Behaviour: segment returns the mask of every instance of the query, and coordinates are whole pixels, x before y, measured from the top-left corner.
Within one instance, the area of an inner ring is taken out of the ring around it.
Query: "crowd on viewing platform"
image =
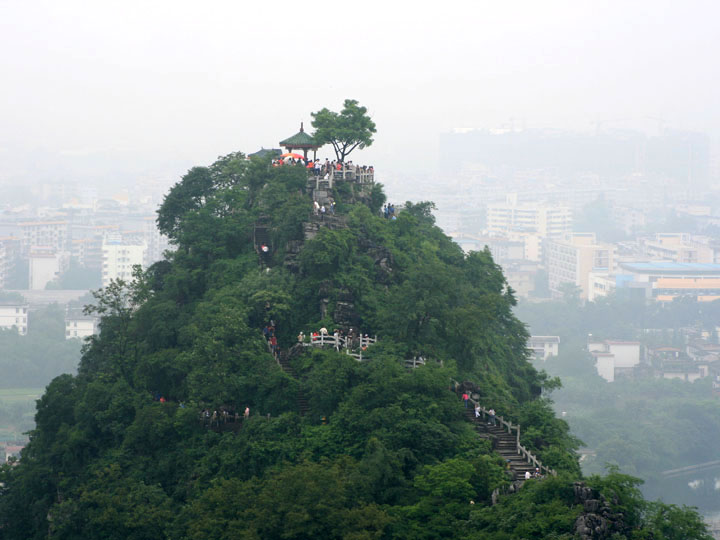
[[[305,167],[308,171],[309,175],[315,177],[317,183],[321,180],[328,181],[331,188],[333,182],[340,180],[351,181],[363,184],[370,184],[374,182],[374,167],[365,165],[355,165],[352,161],[344,162],[326,159],[322,163],[319,158],[314,160],[310,159],[307,160],[298,154],[274,159],[271,163],[273,167],[290,166],[298,166]]]
[[[367,334],[363,334],[351,328],[346,335],[342,330],[334,330],[333,334],[329,334],[328,330],[323,327],[318,332],[314,332],[308,336],[301,331],[297,338],[299,344],[305,347],[322,347],[326,346],[334,348],[339,353],[342,349],[347,354],[359,361],[363,361],[363,355],[369,346],[377,342],[377,337],[371,337]]]

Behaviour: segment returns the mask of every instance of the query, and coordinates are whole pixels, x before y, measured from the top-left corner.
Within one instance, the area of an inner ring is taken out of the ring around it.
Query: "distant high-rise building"
[[[568,206],[551,205],[540,203],[518,203],[516,194],[509,194],[505,203],[492,203],[487,205],[487,227],[490,232],[507,234],[511,232],[533,233],[546,238],[555,238],[571,231],[572,225],[572,212]]]
[[[107,235],[103,242],[102,249],[103,254],[102,283],[103,287],[109,286],[110,281],[114,279],[122,279],[128,281],[132,278],[132,272],[133,266],[138,265],[143,266],[147,247],[144,242],[130,241],[126,241],[118,234]]]
[[[68,233],[68,221],[36,221],[20,223],[20,227],[22,232],[22,247],[23,253],[27,254],[31,248],[38,246],[45,247],[51,247],[58,251],[63,251],[67,249]]]
[[[596,272],[613,273],[616,263],[616,249],[615,245],[598,243],[594,233],[570,233],[559,239],[550,239],[546,241],[545,257],[550,291],[555,296],[561,296],[563,284],[571,284],[580,288],[582,299],[588,299],[590,274]]]

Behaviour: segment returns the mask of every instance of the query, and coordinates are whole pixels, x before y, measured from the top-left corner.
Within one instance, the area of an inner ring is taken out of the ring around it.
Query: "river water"
[[[716,539],[720,540],[720,471],[716,469],[702,473],[689,474],[682,477],[663,479],[647,479],[645,483],[641,488],[646,498],[650,500],[655,500],[659,499],[666,503],[680,505],[695,506],[713,530],[713,534]]]

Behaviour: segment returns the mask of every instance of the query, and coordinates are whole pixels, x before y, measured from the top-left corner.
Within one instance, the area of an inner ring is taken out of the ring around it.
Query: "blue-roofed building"
[[[699,301],[712,301],[720,299],[720,264],[714,263],[692,263],[656,261],[652,262],[620,262],[618,274],[624,275],[623,286],[641,288],[645,290],[646,297],[661,301],[671,301],[677,297],[692,297]]]

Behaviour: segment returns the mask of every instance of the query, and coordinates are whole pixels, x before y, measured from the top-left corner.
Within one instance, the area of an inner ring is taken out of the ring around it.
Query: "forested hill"
[[[587,509],[579,495],[575,441],[540,393],[555,382],[536,372],[525,357],[526,329],[512,314],[513,294],[487,251],[466,255],[434,225],[430,203],[407,204],[394,221],[381,217],[385,197],[381,187],[341,182],[334,187],[335,215],[314,217],[304,167],[276,166],[238,154],[225,156],[209,167],[193,167],[169,193],[158,213],[158,225],[177,247],[168,260],[155,264],[131,283],[116,282],[96,294],[95,310],[103,315],[100,335],[87,344],[77,376],[64,375],[52,381],[38,405],[36,427],[18,465],[1,469],[0,539],[172,539],[573,538],[578,517]],[[481,404],[523,426],[522,442],[560,475],[526,482],[518,493],[502,495],[494,506],[490,494],[509,485],[505,464],[467,420],[457,394],[450,389],[452,380],[473,382]],[[695,513],[642,501],[633,479],[615,473],[586,481],[616,519],[606,532],[625,538],[679,538],[655,532],[668,529],[688,538],[705,538]],[[377,337],[378,342],[365,348],[362,363],[340,349],[297,346],[299,332],[309,335],[321,328]],[[273,321],[283,366],[270,354],[264,329]],[[408,370],[405,360],[423,356],[427,365]],[[260,236],[268,252],[257,249]]]

